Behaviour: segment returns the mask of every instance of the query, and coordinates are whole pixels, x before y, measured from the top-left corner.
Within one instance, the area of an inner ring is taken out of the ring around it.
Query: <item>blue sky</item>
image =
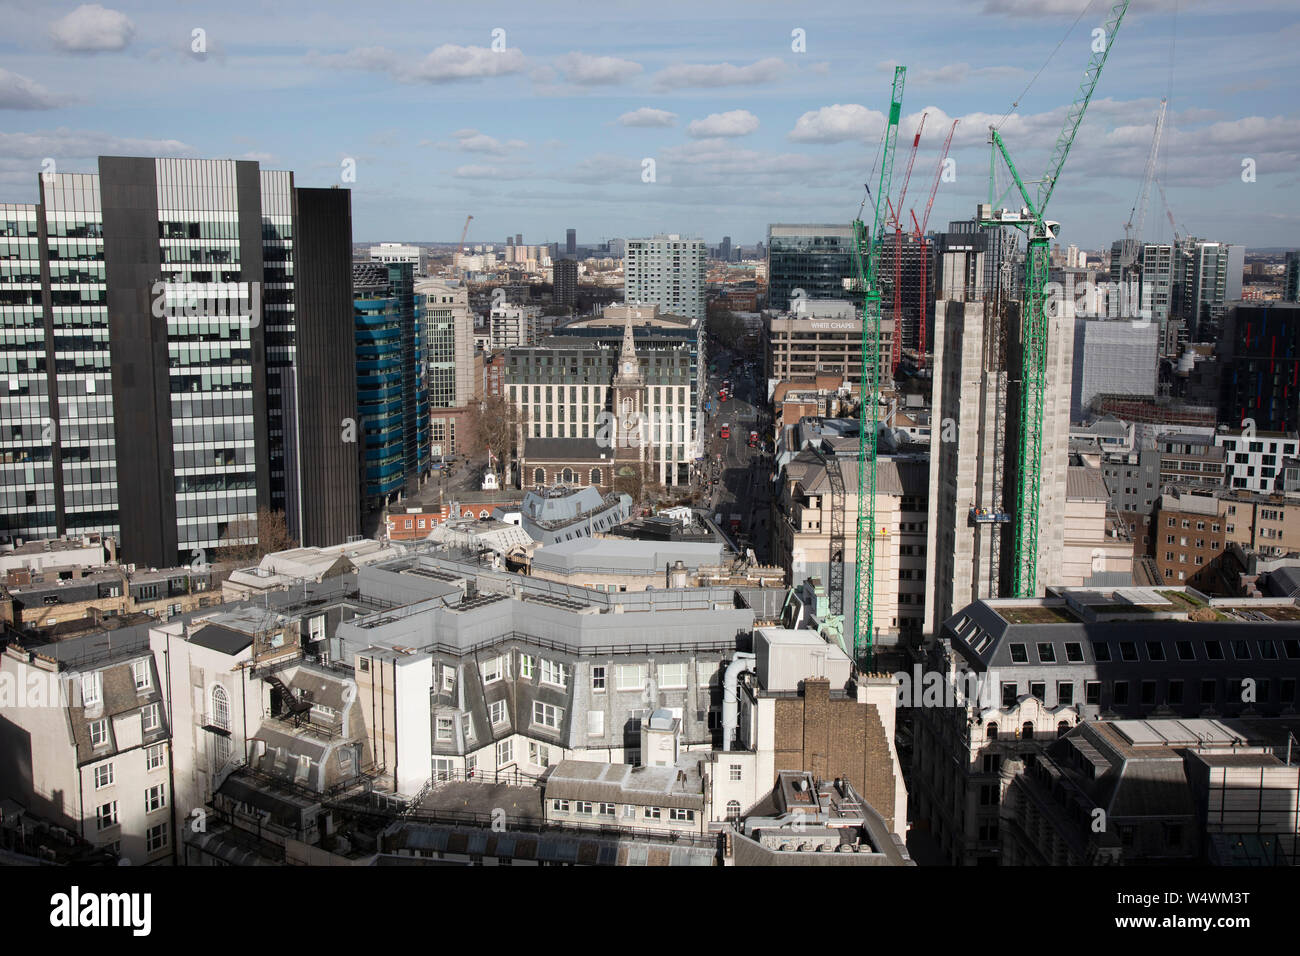
[[[42,161],[51,157],[60,171],[93,171],[98,154],[234,157],[294,170],[300,187],[339,184],[344,161],[352,158],[355,240],[453,241],[472,212],[471,243],[522,232],[527,243],[560,241],[571,226],[581,242],[664,231],[753,244],[771,222],[851,220],[875,157],[895,62],[909,67],[895,177],[902,177],[918,116],[929,112],[906,204],[921,214],[950,120],[960,118],[953,146],[957,179],[940,185],[930,226],[969,216],[988,188],[987,125],[1006,114],[1044,62],[1048,64],[1000,130],[1024,176],[1040,175],[1090,54],[1091,33],[1111,8],[1101,0],[916,0],[894,3],[680,2],[254,3],[89,4],[0,0],[0,201],[32,201]],[[1300,115],[1294,101],[1300,12],[1293,0],[1133,0],[1049,210],[1065,242],[1098,249],[1120,235],[1139,187],[1160,97],[1171,97],[1158,169],[1181,231],[1252,246],[1300,246]],[[1153,189],[1144,237],[1168,240],[1171,230],[1159,192]],[[194,30],[204,30],[205,55],[192,53]],[[1254,159],[1255,182],[1242,182],[1242,161]],[[641,181],[645,159],[654,159],[655,183]],[[795,29],[805,33],[805,52],[792,50]]]

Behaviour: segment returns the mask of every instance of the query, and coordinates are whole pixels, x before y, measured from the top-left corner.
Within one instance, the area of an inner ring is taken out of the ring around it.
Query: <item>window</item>
[[[1171,679],[1168,683],[1167,696],[1169,705],[1181,705],[1184,700],[1184,682],[1179,679]]]
[[[146,750],[146,770],[150,772],[163,768],[165,761],[165,745],[161,744],[149,746]]]
[[[1012,643],[1010,646],[1010,651],[1013,662],[1018,663],[1028,663],[1026,645],[1022,643]]]
[[[738,801],[733,799],[727,802],[726,807],[726,816],[728,820],[734,823],[740,821],[741,805]]]
[[[506,712],[506,704],[504,700],[492,702],[489,706],[489,715],[491,724],[495,726],[506,722],[507,717]]]
[[[1040,681],[1031,681],[1029,684],[1029,695],[1045,703],[1046,693],[1046,682]]]
[[[575,801],[574,808],[574,812],[585,815],[592,815],[594,812],[594,807],[592,802],[586,801]]]
[[[1072,705],[1074,702],[1074,682],[1063,681],[1057,683],[1057,698],[1058,706],[1063,705]]]
[[[563,710],[552,705],[538,701],[534,701],[533,708],[533,724],[543,726],[558,731],[563,714]]]
[[[657,820],[661,819],[661,809],[658,807],[645,807],[643,810],[643,818]]]
[[[1094,659],[1098,662],[1110,662],[1111,656],[1109,645],[1103,641],[1094,641],[1093,645]]]
[[[592,666],[592,692],[604,692],[606,688],[606,668],[603,666]]]
[[[694,811],[690,809],[670,808],[670,820],[678,822],[693,822],[694,816]]]
[[[444,665],[442,669],[442,686],[444,693],[453,693],[455,686],[455,678],[456,672],[454,667]]]
[[[521,655],[520,660],[520,669],[519,673],[521,678],[531,679],[535,676],[536,664],[535,658],[530,655]]]
[[[603,802],[599,804],[599,814],[605,816],[615,816],[616,810],[615,804],[607,802]]]
[[[96,813],[97,829],[101,831],[117,825],[118,821],[117,805],[117,801],[112,801],[98,807]]]
[[[599,737],[604,735],[604,712],[597,710],[588,710],[588,736]]]
[[[1102,685],[1100,681],[1085,681],[1085,702],[1090,705],[1100,705]]]
[[[687,662],[681,662],[658,664],[658,679],[660,689],[682,689],[687,687]]]
[[[1045,663],[1054,663],[1056,659],[1054,646],[1050,643],[1038,643],[1037,646],[1040,662]]]
[[[137,661],[132,664],[132,672],[136,691],[148,690],[151,686],[151,680],[150,665],[148,660]]]
[[[1216,696],[1216,679],[1211,678],[1202,680],[1200,686],[1200,697],[1201,703],[1213,703]]]
[[[569,812],[570,808],[570,802],[566,799],[555,799],[553,802],[553,810],[557,812]]]
[[[160,784],[147,789],[145,802],[146,806],[146,813],[155,812],[166,807],[166,796],[164,786]]]
[[[549,747],[530,741],[529,744],[529,759],[532,764],[539,767],[545,768],[549,766]]]
[[[91,722],[89,726],[91,745],[95,748],[107,745],[108,741],[108,721],[102,719]]]
[[[1155,704],[1156,692],[1156,681],[1152,680],[1142,680],[1140,686],[1140,697],[1141,703],[1145,706],[1152,706]]]
[[[509,763],[513,760],[512,740],[505,740],[497,743],[496,748],[496,755],[498,767]]]
[[[102,789],[111,785],[114,783],[114,770],[112,762],[95,767],[94,772],[94,786],[96,790]]]
[[[1134,662],[1138,660],[1138,654],[1135,642],[1120,642],[1119,646],[1122,660],[1126,662]]]
[[[1176,642],[1176,648],[1179,661],[1188,661],[1195,660],[1194,645],[1189,641],[1181,640]]]
[[[146,733],[157,731],[161,726],[161,711],[160,704],[155,702],[147,705],[141,710],[143,730]]]
[[[1206,640],[1205,645],[1206,652],[1209,660],[1218,661],[1224,660],[1223,648],[1218,640]]]
[[[451,742],[454,738],[454,723],[452,718],[448,717],[436,717],[436,740],[440,742]]]
[[[501,661],[500,655],[482,662],[481,669],[484,683],[492,683],[502,678]]]
[[[213,727],[230,730],[230,719],[228,697],[222,685],[216,683],[212,690],[212,712],[210,717]]]
[[[621,691],[640,691],[644,689],[646,678],[646,670],[645,665],[617,665],[616,670],[616,690]]]
[[[1115,681],[1113,689],[1113,703],[1117,706],[1126,706],[1129,701],[1129,685],[1127,681]]]
[[[146,846],[147,852],[152,853],[167,847],[168,843],[168,824],[165,821],[149,828],[146,835]]]
[[[1066,657],[1068,662],[1083,662],[1082,644],[1075,642],[1067,642],[1065,645]]]
[[[82,675],[82,687],[83,707],[92,708],[102,703],[102,676],[100,672]]]
[[[565,664],[544,659],[541,662],[541,678],[542,682],[565,688],[568,686],[568,669]]]
[[[742,780],[742,765],[731,764],[729,767],[729,781],[738,782]]]
[[[1157,641],[1146,641],[1146,648],[1148,656],[1151,661],[1160,662],[1164,661],[1166,658],[1162,642]]]
[[[1016,683],[1012,682],[1004,682],[1002,685],[1002,703],[1004,707],[1011,707],[1015,705],[1018,695],[1018,687]]]

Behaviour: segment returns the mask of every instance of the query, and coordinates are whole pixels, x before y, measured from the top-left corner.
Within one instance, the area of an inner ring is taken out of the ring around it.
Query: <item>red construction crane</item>
[[[921,259],[919,288],[918,353],[918,368],[924,367],[927,342],[926,328],[928,315],[929,298],[927,273],[929,245],[925,232],[954,133],[959,120],[954,119],[946,138],[938,160],[934,177],[923,216],[918,224],[913,210],[911,216],[916,236],[921,244]]]
[[[903,324],[902,301],[902,271],[901,266],[903,239],[903,232],[901,226],[901,213],[927,114],[923,113],[917,127],[906,170],[902,180],[898,207],[894,207],[887,202],[895,232],[894,267],[894,325],[891,348],[891,381],[896,374],[901,358],[901,344]]]

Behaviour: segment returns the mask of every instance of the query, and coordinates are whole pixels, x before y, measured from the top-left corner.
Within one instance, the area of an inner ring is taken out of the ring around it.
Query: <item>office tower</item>
[[[350,259],[350,193],[294,188],[292,173],[260,171],[256,162],[100,157],[97,174],[43,174],[38,203],[3,206],[3,242],[16,267],[0,280],[2,320],[17,333],[2,345],[10,372],[0,409],[12,432],[0,478],[0,521],[10,538],[99,531],[118,538],[124,560],[159,566],[214,558],[217,547],[255,542],[258,505],[284,508],[291,535],[326,544],[359,530],[359,515],[339,504],[357,453],[340,441],[340,422],[352,409],[350,387],[327,378],[333,368],[352,360],[320,349],[338,341],[340,315],[350,316],[345,283],[331,282],[325,268],[332,259]]]
[[[929,288],[933,275],[927,257],[932,255],[929,247],[910,235],[904,233],[901,237],[896,233],[887,233],[883,238],[880,262],[880,271],[882,283],[882,314],[892,322],[892,326],[901,337],[900,348],[915,351],[919,349],[921,322],[927,322],[927,333],[930,328],[929,304],[930,298],[928,288],[921,288],[924,261],[925,284]],[[894,316],[895,257],[901,257],[897,274],[901,287],[900,303],[902,308],[900,316]]]
[[[1291,432],[1300,430],[1300,304],[1279,302],[1237,303],[1227,313],[1219,348],[1223,369],[1220,420],[1236,427],[1242,427],[1246,419],[1251,419],[1258,431]]]
[[[523,245],[522,240],[522,234],[516,234],[514,243],[517,248]]]
[[[357,403],[358,417],[356,434],[362,443],[362,506],[374,511],[416,491],[430,467],[429,404],[425,335],[416,309],[412,265],[408,263],[365,263],[353,263],[352,279],[355,314]]]
[[[699,320],[705,318],[705,279],[706,249],[703,240],[684,238],[677,234],[661,235],[652,238],[627,240],[624,302],[629,305],[657,305],[663,312]]]
[[[1155,398],[1157,381],[1157,360],[1159,329],[1154,323],[1101,319],[1076,319],[1074,326],[1073,370],[1071,388],[1071,420],[1077,422],[1084,420],[1094,398],[1104,395]]]
[[[578,278],[578,263],[571,259],[561,259],[553,262],[553,302],[557,305],[571,305],[575,303],[577,298]]]
[[[1300,302],[1300,252],[1292,250],[1286,253],[1283,283],[1282,296],[1283,301],[1292,302]]]
[[[732,255],[731,240],[731,236],[724,236],[719,249],[719,258],[723,261],[731,261]]]
[[[576,230],[571,228],[566,230],[565,254],[570,257],[577,255]]]
[[[794,290],[801,289],[805,299],[842,299],[845,295],[845,282],[855,276],[852,255],[853,230],[851,225],[823,224],[771,224],[768,229],[768,307],[780,311],[788,311]]]
[[[468,293],[465,287],[436,280],[422,280],[414,286],[415,306],[426,339],[429,401],[432,408],[460,407],[470,402],[474,395],[473,343],[474,317],[468,306]]]

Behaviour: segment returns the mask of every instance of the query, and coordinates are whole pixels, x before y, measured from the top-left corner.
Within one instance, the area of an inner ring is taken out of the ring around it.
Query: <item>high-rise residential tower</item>
[[[628,239],[626,245],[624,302],[629,305],[657,305],[664,312],[698,320],[705,318],[705,270],[707,251],[704,240],[684,238],[676,233],[643,239]]]

